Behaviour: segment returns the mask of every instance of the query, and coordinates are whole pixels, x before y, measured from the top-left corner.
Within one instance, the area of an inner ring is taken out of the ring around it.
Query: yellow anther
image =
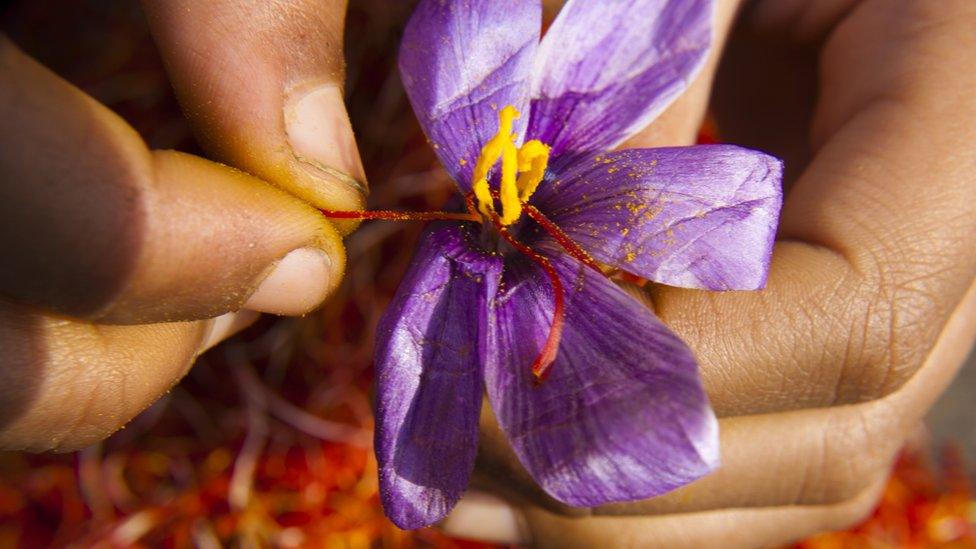
[[[531,140],[519,148],[514,147],[517,136],[513,131],[513,122],[520,117],[520,113],[513,107],[509,105],[499,111],[499,127],[497,132],[482,148],[473,170],[472,188],[478,203],[478,209],[482,214],[487,216],[495,212],[494,201],[488,181],[488,173],[500,159],[502,164],[498,197],[502,208],[500,222],[504,225],[509,225],[518,220],[522,212],[522,203],[529,198],[543,179],[549,156],[549,147],[537,140]]]
[[[513,106],[506,106],[499,113],[499,130],[482,148],[478,159],[473,170],[473,179],[475,186],[482,180],[486,180],[489,171],[502,155],[506,145],[512,143],[512,129],[514,120],[519,118],[520,114]]]
[[[510,140],[503,149],[500,191],[500,200],[502,207],[501,224],[508,225],[514,223],[520,217],[522,208],[519,195],[516,176],[518,171],[518,151]]]
[[[549,157],[550,148],[538,140],[530,140],[520,147],[518,153],[518,169],[520,173],[518,179],[519,199],[524,202],[531,197],[544,177]]]
[[[478,208],[482,215],[489,217],[494,211],[493,199],[491,193],[487,180],[483,178],[482,179],[476,180],[472,188],[473,191],[477,200]]]

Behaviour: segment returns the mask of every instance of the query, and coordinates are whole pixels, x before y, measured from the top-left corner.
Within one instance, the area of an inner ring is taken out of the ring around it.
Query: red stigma
[[[326,217],[336,219],[356,219],[369,220],[373,219],[397,221],[424,221],[441,220],[470,221],[481,222],[481,217],[471,213],[431,212],[408,212],[379,210],[363,211],[338,211],[321,209],[321,211]]]
[[[496,214],[492,212],[491,221],[501,237],[505,239],[512,247],[538,265],[545,273],[552,287],[554,296],[554,308],[552,321],[545,344],[531,366],[531,371],[537,385],[546,379],[557,356],[565,321],[565,305],[566,297],[564,287],[558,273],[550,260],[515,238]],[[422,221],[443,220],[485,222],[476,207],[474,193],[468,193],[465,197],[466,213],[436,212],[407,212],[378,210],[368,211],[348,211],[320,210],[327,217],[337,219],[357,219],[368,220],[373,219],[397,221]],[[567,253],[588,267],[603,275],[600,265],[578,244],[557,225],[531,204],[523,203],[524,212],[554,239]]]
[[[515,238],[501,223],[497,215],[493,215],[492,221],[503,238],[517,250],[541,267],[548,277],[554,292],[554,307],[552,323],[545,344],[530,368],[537,384],[541,383],[546,378],[557,355],[564,325],[565,309],[565,297],[563,285],[556,270],[549,259],[536,252]]]
[[[553,222],[534,206],[530,204],[524,204],[524,212],[537,223],[553,237],[564,249],[567,253],[582,263],[586,265],[602,275],[604,274],[597,262],[557,225]]]

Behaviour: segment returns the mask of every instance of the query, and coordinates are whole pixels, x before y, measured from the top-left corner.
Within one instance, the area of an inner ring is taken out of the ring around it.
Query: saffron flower
[[[692,351],[649,310],[606,277],[617,270],[666,285],[712,290],[752,290],[764,287],[781,203],[781,162],[760,152],[724,145],[611,151],[650,122],[682,92],[701,67],[711,45],[712,0],[568,0],[542,39],[539,0],[421,0],[405,30],[399,60],[402,79],[416,114],[435,151],[457,185],[468,211],[431,224],[378,330],[376,353],[378,403],[376,441],[382,499],[386,513],[401,529],[423,527],[444,518],[463,494],[474,466],[483,393],[521,462],[548,495],[571,506],[588,506],[647,498],[678,488],[712,471],[719,462],[717,421],[705,395]]]

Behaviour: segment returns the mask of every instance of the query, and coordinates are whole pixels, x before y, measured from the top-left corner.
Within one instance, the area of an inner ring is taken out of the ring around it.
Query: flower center
[[[513,131],[513,122],[521,116],[513,106],[507,105],[498,112],[499,122],[497,133],[483,145],[473,171],[472,191],[464,196],[467,213],[440,212],[347,211],[321,210],[327,217],[342,219],[381,219],[403,221],[449,220],[479,222],[496,229],[497,233],[516,250],[537,264],[543,271],[551,283],[554,295],[553,317],[545,343],[530,368],[536,382],[541,383],[546,377],[557,356],[565,319],[566,292],[558,272],[550,259],[518,240],[508,229],[524,212],[559,243],[571,256],[598,273],[604,274],[596,261],[591,257],[558,226],[528,201],[544,178],[549,159],[550,147],[538,140],[527,141],[520,148],[515,145],[517,137]],[[489,172],[501,160],[500,182],[497,189],[492,189],[488,181]]]
[[[517,138],[513,131],[513,122],[520,117],[520,112],[511,105],[507,105],[499,111],[499,124],[498,131],[482,148],[473,171],[473,191],[477,200],[478,210],[487,218],[495,214],[495,201],[488,182],[488,174],[492,167],[501,159],[501,173],[498,197],[502,209],[498,215],[501,225],[508,226],[520,219],[524,203],[528,201],[544,177],[549,158],[550,147],[537,140],[526,141],[521,147],[516,147],[515,142]]]

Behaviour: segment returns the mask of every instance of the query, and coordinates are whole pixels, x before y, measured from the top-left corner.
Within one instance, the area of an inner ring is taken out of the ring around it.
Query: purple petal
[[[441,224],[429,230],[418,249],[412,264],[378,327],[375,359],[377,375],[377,423],[375,441],[383,506],[389,518],[401,528],[411,529],[429,525],[446,516],[465,490],[473,467],[478,435],[478,420],[482,397],[482,375],[479,363],[478,342],[484,319],[486,292],[495,292],[491,272],[499,273],[498,260],[486,259],[468,248],[458,224]]]
[[[600,261],[660,283],[682,287],[715,290],[754,290],[765,286],[782,200],[782,162],[769,155],[735,146],[719,145],[674,148],[625,150],[581,159],[545,189],[537,203],[564,231]]]
[[[650,123],[684,90],[703,64],[711,42],[712,0],[569,0],[545,35],[539,49],[532,85],[532,110],[527,138],[539,139],[553,147],[552,154],[609,150]]]
[[[524,132],[528,113],[528,81],[539,40],[541,25],[541,6],[538,0],[421,0],[405,29],[399,57],[399,66],[404,85],[420,124],[443,164],[463,192],[470,189],[472,169],[483,145],[496,133],[498,126],[498,109],[511,104],[523,114],[514,127],[520,136]]]
[[[653,497],[690,482],[713,470],[718,464],[718,426],[700,382],[695,361],[689,349],[644,307],[602,276],[563,255],[553,259],[568,291],[566,322],[558,356],[547,379],[535,387],[529,368],[545,339],[552,316],[552,289],[539,268],[510,260],[506,266],[504,290],[493,303],[485,348],[485,383],[494,412],[523,465],[551,496],[569,505],[588,506]]]

